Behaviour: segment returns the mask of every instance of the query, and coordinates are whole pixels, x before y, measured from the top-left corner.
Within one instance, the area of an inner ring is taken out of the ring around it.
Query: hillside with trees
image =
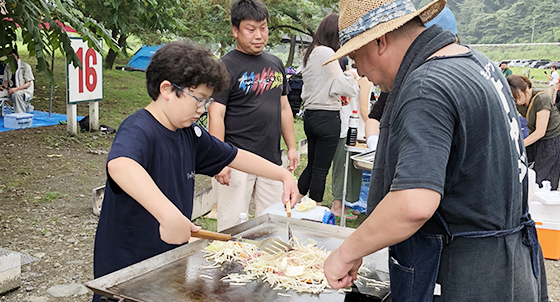
[[[447,6],[454,12],[458,25],[458,34],[462,43],[471,44],[530,43],[560,42],[560,1],[555,0],[448,0]],[[421,7],[427,4],[431,0],[412,0],[416,7]]]

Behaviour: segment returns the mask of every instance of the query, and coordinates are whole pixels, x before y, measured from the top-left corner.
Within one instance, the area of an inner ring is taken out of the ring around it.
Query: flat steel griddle
[[[115,272],[88,282],[85,285],[96,293],[120,301],[151,302],[206,301],[210,302],[221,301],[241,302],[258,301],[268,302],[277,301],[316,301],[327,302],[334,301],[379,301],[388,296],[389,289],[384,287],[376,287],[361,285],[353,287],[353,293],[341,294],[334,290],[330,293],[315,295],[305,293],[299,294],[293,291],[273,290],[268,283],[257,280],[242,287],[219,281],[229,273],[242,272],[242,265],[235,263],[224,265],[224,270],[214,269],[200,270],[201,267],[211,265],[202,257],[206,254],[200,251],[209,244],[210,240],[198,240]],[[318,242],[318,246],[330,251],[336,249],[355,229],[296,219],[290,219],[293,236],[302,242],[310,237]],[[259,240],[277,235],[287,242],[287,230],[286,225],[288,218],[267,214],[231,228],[224,232],[245,238]],[[389,281],[387,250],[385,249],[364,258],[364,265],[372,272],[366,277],[382,281]],[[212,276],[213,280],[200,278],[200,274]],[[279,296],[278,292],[291,295],[292,297]]]

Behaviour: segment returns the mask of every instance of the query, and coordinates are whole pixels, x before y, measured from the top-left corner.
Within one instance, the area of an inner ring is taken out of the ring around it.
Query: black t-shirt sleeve
[[[389,93],[385,92],[381,92],[381,93],[378,99],[374,104],[368,116],[369,118],[374,119],[380,122],[383,112]]]
[[[452,143],[456,116],[451,107],[445,102],[418,97],[405,102],[398,112],[397,116],[391,126],[396,128],[394,133],[399,133],[399,139],[398,150],[392,154],[397,154],[398,160],[394,178],[390,190],[398,190],[422,188],[433,190],[443,195],[447,165]]]
[[[221,60],[225,65],[230,77],[230,85],[221,91],[213,93],[212,97],[214,98],[214,101],[227,106],[228,100],[230,96],[231,91],[235,84],[235,77],[233,76],[233,72],[230,68],[230,65],[231,61],[228,56],[225,56],[221,58]]]
[[[231,163],[236,156],[238,149],[230,144],[221,141],[212,136],[205,130],[199,127],[202,130],[202,135],[196,139],[198,139],[196,150],[196,173],[211,176],[218,174],[223,168]],[[198,127],[194,125],[191,127]]]

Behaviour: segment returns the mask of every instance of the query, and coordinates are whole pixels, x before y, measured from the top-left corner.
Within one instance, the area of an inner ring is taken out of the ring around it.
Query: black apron
[[[473,238],[502,237],[524,231],[523,243],[531,248],[531,253],[533,272],[537,279],[539,272],[539,246],[535,224],[527,211],[521,218],[520,224],[516,227],[504,230],[478,231],[451,233],[447,224],[438,211],[433,216],[444,230],[445,234],[432,234],[420,230],[408,239],[389,248],[389,267],[391,279],[391,294],[393,301],[398,302],[416,301],[421,302],[432,302],[434,295],[442,251],[444,247],[457,237]]]

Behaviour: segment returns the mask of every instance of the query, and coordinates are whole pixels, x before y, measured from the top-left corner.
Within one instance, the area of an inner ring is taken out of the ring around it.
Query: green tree
[[[182,21],[184,15],[184,11],[189,11],[193,9],[210,9],[202,5],[207,5],[212,1],[182,0],[76,0],[78,6],[84,14],[104,25],[110,32],[112,37],[125,53],[127,49],[127,38],[133,35],[139,37],[142,42],[149,45],[158,44],[167,39],[172,38],[178,35],[180,36],[189,30]],[[111,69],[118,54],[117,50],[111,49],[105,58],[104,63],[104,68]],[[197,22],[206,20],[197,20],[193,18],[191,24]],[[212,5],[211,9],[217,8]]]
[[[17,28],[20,28],[23,41],[30,55],[37,57],[37,71],[44,71],[47,77],[52,80],[52,74],[48,60],[57,49],[64,53],[68,62],[72,62],[74,66],[80,66],[80,61],[72,49],[68,35],[65,31],[56,21],[56,19],[74,28],[89,45],[99,51],[103,48],[98,37],[103,37],[109,46],[114,47],[108,32],[93,19],[82,15],[79,10],[75,9],[71,0],[62,1],[58,0],[45,1],[41,0],[8,0],[1,11],[0,20],[0,57],[4,57],[11,52],[17,39]],[[11,67],[16,68],[11,56],[8,60],[12,62]]]

